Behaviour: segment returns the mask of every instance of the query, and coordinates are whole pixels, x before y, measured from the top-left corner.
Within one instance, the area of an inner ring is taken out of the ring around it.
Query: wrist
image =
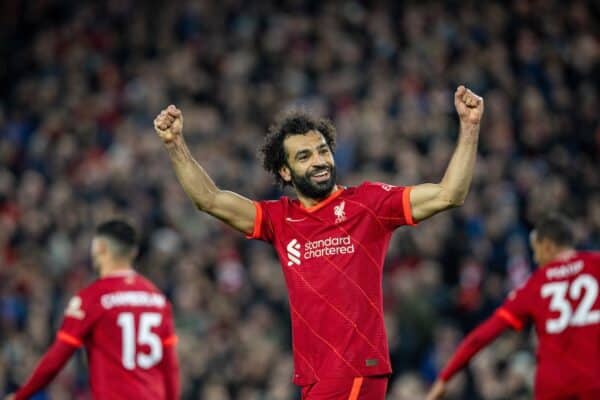
[[[479,129],[481,122],[482,121],[474,122],[460,119],[460,127],[466,129]]]
[[[476,123],[466,122],[461,121],[460,124],[460,136],[466,137],[477,138],[479,133],[480,127],[480,123]]]
[[[178,147],[186,144],[185,143],[185,142],[182,135],[180,134],[178,135],[172,135],[174,136],[172,140],[167,141],[163,141],[163,143],[167,148]]]

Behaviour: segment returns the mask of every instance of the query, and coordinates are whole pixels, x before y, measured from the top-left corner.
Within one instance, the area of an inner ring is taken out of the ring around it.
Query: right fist
[[[173,105],[169,105],[166,109],[162,110],[160,114],[154,119],[154,126],[157,133],[164,143],[169,143],[171,142],[181,135],[183,126],[183,117],[181,111]]]

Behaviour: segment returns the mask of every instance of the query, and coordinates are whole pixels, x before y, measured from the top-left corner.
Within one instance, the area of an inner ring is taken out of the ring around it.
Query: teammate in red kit
[[[283,185],[292,185],[298,198],[293,200],[284,196],[276,201],[254,202],[233,192],[220,190],[192,157],[182,135],[183,120],[181,111],[171,105],[154,120],[156,130],[166,147],[181,185],[199,209],[212,215],[252,238],[269,241],[278,252],[288,289],[291,314],[295,376],[294,383],[302,387],[302,398],[306,400],[321,399],[379,400],[384,398],[391,367],[383,317],[382,294],[382,270],[384,258],[392,232],[401,225],[414,225],[440,211],[461,205],[466,197],[474,169],[480,122],[483,112],[483,100],[461,85],[455,92],[454,102],[460,119],[460,133],[457,146],[441,183],[402,187],[368,182],[356,187],[343,187],[336,183],[333,153],[335,146],[335,128],[327,120],[315,119],[304,113],[289,114],[270,129],[262,149],[264,167]]]
[[[62,368],[75,351],[83,345],[86,349],[88,358],[91,388],[94,399],[102,400],[135,399],[146,400],[179,399],[179,370],[175,347],[177,340],[174,331],[173,318],[170,304],[155,286],[133,270],[131,264],[137,252],[135,229],[123,221],[113,220],[101,224],[96,230],[91,249],[94,266],[99,271],[100,279],[82,290],[70,300],[55,341],[41,360],[28,380],[15,394],[9,395],[6,399],[22,400],[28,398],[47,385]]]
[[[538,339],[537,358],[537,369],[535,383],[535,398],[539,400],[600,400],[600,297],[598,297],[600,277],[600,252],[578,252],[573,249],[573,236],[567,219],[554,213],[540,220],[530,238],[535,260],[541,266],[522,287],[510,293],[504,304],[488,319],[466,337],[441,373],[429,393],[427,400],[443,398],[446,383],[458,371],[463,368],[476,353],[510,327],[520,331],[530,320],[534,324]]]

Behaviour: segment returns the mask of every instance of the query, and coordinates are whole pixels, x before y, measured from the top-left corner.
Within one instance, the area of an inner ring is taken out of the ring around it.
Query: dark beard
[[[329,166],[327,167],[315,168],[305,173],[305,175],[296,175],[294,171],[290,168],[291,176],[291,181],[296,190],[304,196],[316,200],[322,199],[329,195],[335,185],[336,179],[336,171],[335,166]],[[327,181],[316,183],[310,180],[311,176],[323,171],[323,169],[329,169],[330,175],[329,179]]]

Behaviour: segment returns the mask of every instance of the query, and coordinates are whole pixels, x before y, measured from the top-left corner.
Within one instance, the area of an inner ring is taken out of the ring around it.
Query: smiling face
[[[291,183],[299,194],[309,198],[317,200],[327,197],[334,190],[336,173],[333,155],[324,137],[317,131],[310,131],[305,134],[290,135],[285,139],[283,144],[286,156],[286,164],[281,168],[280,175],[284,181]]]

